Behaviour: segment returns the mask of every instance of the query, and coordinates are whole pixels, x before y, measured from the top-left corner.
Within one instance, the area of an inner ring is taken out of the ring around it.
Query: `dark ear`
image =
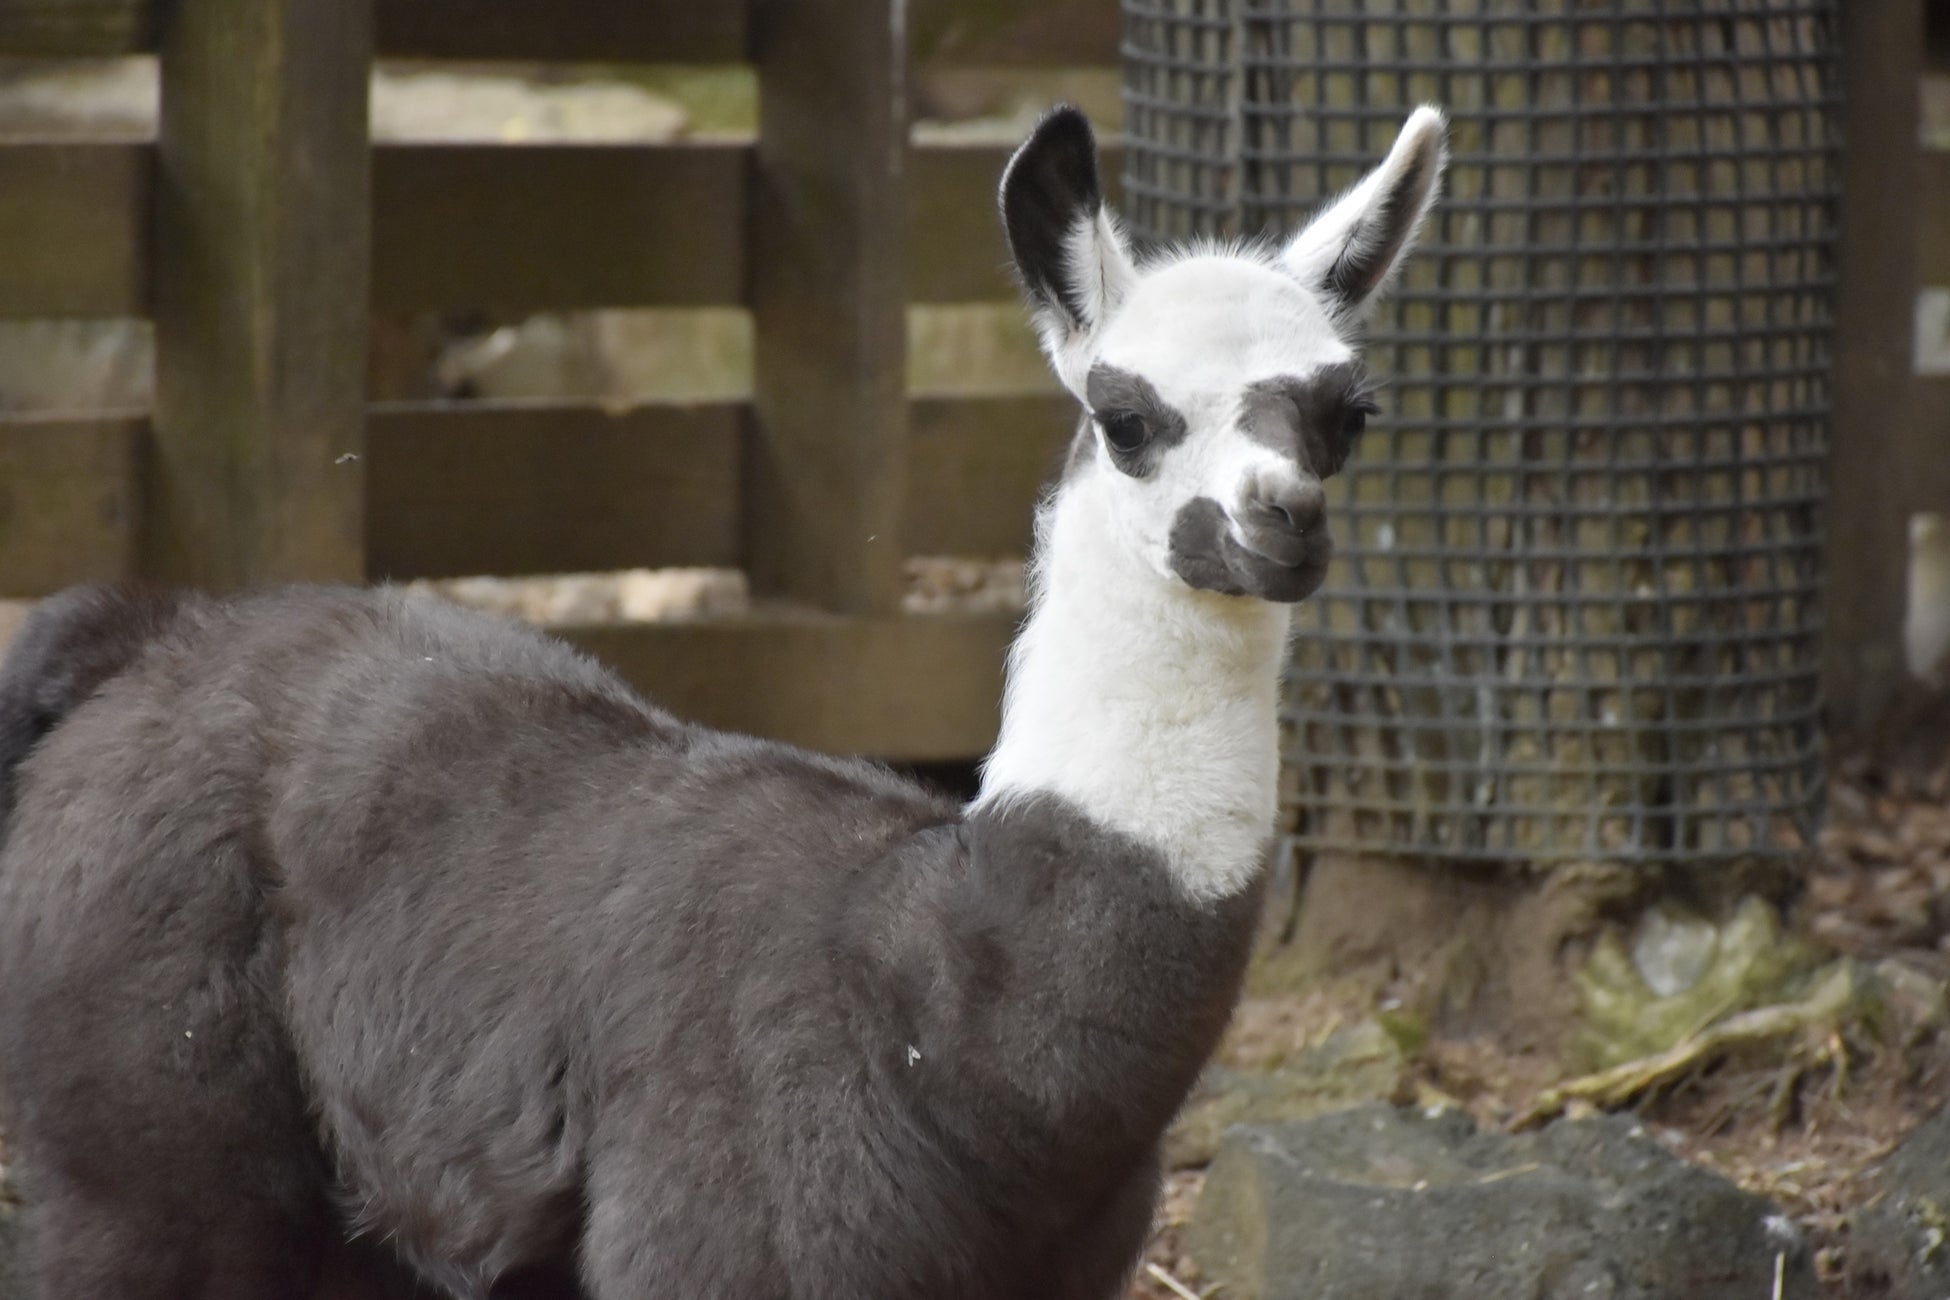
[[[1074,106],[1063,105],[1047,113],[1004,170],[999,194],[1003,222],[1016,270],[1035,303],[1046,334],[1053,329],[1064,335],[1095,329],[1126,283],[1131,262],[1104,202],[1094,135],[1086,116]]]
[[[1376,300],[1408,254],[1436,197],[1446,159],[1446,120],[1440,109],[1425,105],[1411,114],[1386,159],[1344,195],[1332,202],[1295,236],[1280,257],[1287,269],[1328,298],[1337,314],[1359,315]]]

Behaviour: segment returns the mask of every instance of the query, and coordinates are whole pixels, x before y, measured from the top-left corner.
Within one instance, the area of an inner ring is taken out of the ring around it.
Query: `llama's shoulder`
[[[1225,985],[1242,966],[1252,938],[1262,891],[1256,886],[1219,900],[1192,899],[1179,888],[1167,856],[1159,848],[1090,816],[1081,806],[1058,795],[1034,794],[973,808],[945,835],[915,849],[914,880],[909,886],[929,924],[960,935],[952,950],[968,955],[985,950],[980,936],[1006,937],[1010,966],[968,967],[968,977],[1009,989],[1008,997],[1047,1002],[1051,1015],[1025,1017],[1040,1031],[1062,1036],[1065,1014],[1087,1006],[1095,1024],[1167,1022],[1158,1003],[1205,996],[1211,985]],[[1101,971],[1127,968],[1150,969],[1157,979],[1104,982]]]
[[[846,1206],[849,1218],[880,1224],[876,1245],[893,1256],[939,1257],[948,1242],[992,1232],[1027,1259],[1037,1257],[1046,1232],[1085,1221],[1146,1169],[1157,1134],[1181,1101],[1226,1022],[1253,934],[1258,891],[1207,904],[1187,899],[1158,850],[1100,824],[1060,797],[1037,796],[923,825],[828,895],[823,926],[802,934],[792,962],[734,968],[746,1032],[732,1044],[760,1101],[758,1141],[772,1185],[794,1189],[780,1213],[819,1225],[831,1206]],[[820,1104],[820,1143],[805,1142],[802,1117],[809,1098]],[[1023,1220],[1022,1187],[1037,1188],[1033,1222]],[[898,1186],[872,1174],[890,1162],[902,1172]]]
[[[1249,954],[1260,906],[1259,886],[1210,902],[1186,896],[1161,850],[1090,818],[1079,806],[1055,795],[1038,795],[973,810],[953,826],[917,838],[905,853],[904,877],[889,886],[899,924],[861,930],[881,934],[896,987],[933,990],[931,997],[912,999],[914,1046],[924,1060],[932,1053],[943,1086],[973,1085],[986,1107],[997,1094],[1033,1099],[1046,1110],[1024,1123],[1102,1124],[1126,1132],[1169,1116],[1224,1026]]]

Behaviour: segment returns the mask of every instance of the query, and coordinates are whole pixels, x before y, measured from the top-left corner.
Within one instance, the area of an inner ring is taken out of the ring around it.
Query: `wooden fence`
[[[0,318],[149,317],[157,333],[157,397],[145,416],[0,421],[0,596],[131,574],[225,589],[263,582],[698,565],[745,567],[757,594],[751,614],[698,622],[571,629],[568,633],[691,717],[831,748],[918,759],[978,754],[989,741],[1011,615],[902,615],[901,563],[908,554],[996,554],[1026,550],[1032,500],[1072,418],[1064,397],[911,399],[904,378],[908,304],[1012,299],[992,198],[1006,146],[909,145],[908,69],[944,64],[1088,66],[1115,62],[1116,0],[709,0],[0,0],[0,57],[157,53],[164,87],[158,138],[152,143],[0,142]],[[751,310],[756,354],[752,401],[607,410],[590,404],[368,405],[364,389],[370,314],[485,307],[504,312],[725,304]],[[477,146],[370,143],[367,114],[369,69],[379,58],[752,64],[760,90],[760,129],[751,143]]]

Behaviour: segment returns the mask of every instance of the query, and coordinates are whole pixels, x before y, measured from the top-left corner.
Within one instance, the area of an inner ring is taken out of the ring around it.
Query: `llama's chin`
[[[1175,575],[1194,589],[1282,604],[1298,603],[1314,593],[1324,580],[1333,552],[1332,538],[1324,527],[1309,536],[1303,550],[1294,558],[1267,556],[1240,543],[1233,535],[1226,515],[1216,501],[1204,497],[1182,508],[1171,532],[1168,565]]]
[[[1309,598],[1323,584],[1331,555],[1331,543],[1323,543],[1317,556],[1296,567],[1290,567],[1267,564],[1255,566],[1261,570],[1245,585],[1241,594],[1272,603],[1293,604]]]
[[[1234,584],[1225,593],[1277,604],[1293,604],[1305,600],[1320,587],[1325,578],[1332,550],[1331,543],[1324,540],[1315,552],[1298,565],[1283,565],[1233,545],[1236,555],[1230,557]]]

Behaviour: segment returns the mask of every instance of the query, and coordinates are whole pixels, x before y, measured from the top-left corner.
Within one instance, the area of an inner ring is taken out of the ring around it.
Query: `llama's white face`
[[[1176,250],[1143,262],[1134,260],[1101,197],[1091,130],[1079,112],[1062,108],[1048,117],[1012,160],[1001,187],[1003,214],[1017,266],[1035,302],[1039,329],[1055,371],[1088,412],[1065,473],[1064,490],[1100,493],[1119,543],[1165,575],[1202,589],[1281,602],[1302,600],[1320,584],[1332,553],[1322,482],[1339,469],[1374,406],[1354,332],[1409,248],[1434,197],[1443,163],[1443,117],[1434,109],[1417,110],[1385,162],[1282,247]]]

